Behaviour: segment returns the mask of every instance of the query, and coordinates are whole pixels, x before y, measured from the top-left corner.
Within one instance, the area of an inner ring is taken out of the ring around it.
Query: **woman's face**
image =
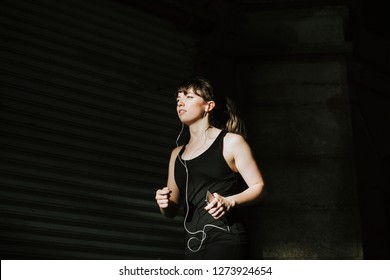
[[[205,112],[207,104],[204,99],[195,93],[192,87],[187,90],[187,95],[183,92],[179,92],[177,96],[177,112],[180,119],[183,123],[188,125],[202,118]]]

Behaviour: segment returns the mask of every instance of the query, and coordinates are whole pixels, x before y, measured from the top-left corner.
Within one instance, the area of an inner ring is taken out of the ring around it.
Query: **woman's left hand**
[[[219,195],[218,193],[213,193],[214,199],[209,203],[207,205],[204,209],[211,215],[215,218],[213,219],[219,219],[225,215],[235,204],[233,200],[228,197],[224,197]]]

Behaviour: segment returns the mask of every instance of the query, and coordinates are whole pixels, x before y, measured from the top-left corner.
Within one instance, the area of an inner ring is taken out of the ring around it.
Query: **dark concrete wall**
[[[257,11],[250,11],[247,15],[249,28],[246,37],[260,45],[265,42],[278,46],[281,51],[272,51],[274,58],[239,61],[237,70],[238,80],[238,88],[247,99],[246,114],[252,133],[253,148],[261,163],[267,180],[268,194],[264,201],[264,206],[256,212],[256,216],[263,221],[259,231],[263,231],[263,258],[292,259],[353,259],[362,257],[359,229],[359,221],[355,183],[355,172],[352,155],[353,142],[351,131],[351,120],[347,87],[346,66],[345,56],[338,53],[344,44],[343,33],[343,11],[338,8],[314,8],[316,9]],[[256,53],[263,56],[267,53]]]
[[[354,1],[351,10],[351,24],[349,35],[354,44],[354,50],[349,60],[349,85],[352,103],[352,115],[355,143],[355,155],[357,170],[357,181],[362,228],[362,240],[365,259],[390,259],[390,135],[389,131],[390,125],[390,87],[389,83],[390,55],[390,35],[388,31],[388,19],[387,11],[378,0],[369,1],[365,0]]]
[[[256,6],[236,7],[225,5],[219,11],[226,14],[219,23],[226,28],[217,28],[205,38],[201,73],[209,76],[217,84],[217,88],[232,96],[238,104],[249,131],[248,139],[258,160],[266,182],[266,194],[261,205],[246,210],[252,239],[252,258],[279,259],[359,259],[363,257],[361,242],[360,225],[356,187],[356,172],[353,155],[353,142],[350,106],[347,77],[347,58],[351,48],[345,40],[344,32],[348,11],[347,7],[322,7],[291,9],[276,8],[264,9]]]

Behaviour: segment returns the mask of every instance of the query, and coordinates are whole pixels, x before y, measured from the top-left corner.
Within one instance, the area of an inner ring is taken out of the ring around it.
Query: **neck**
[[[207,119],[205,120],[201,120],[200,122],[194,123],[189,126],[189,130],[190,134],[192,140],[196,140],[202,137],[204,137],[206,131],[211,127]]]
[[[209,123],[207,119],[202,122],[196,123],[194,123],[189,126],[190,138],[190,139],[183,154],[182,153],[182,158],[190,159],[194,157],[205,145],[207,142],[209,129],[212,128]]]

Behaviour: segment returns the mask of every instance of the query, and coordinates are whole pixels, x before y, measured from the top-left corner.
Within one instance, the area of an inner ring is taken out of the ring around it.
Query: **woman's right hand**
[[[161,209],[165,209],[168,208],[169,204],[169,202],[171,191],[168,187],[164,187],[163,189],[160,189],[156,191],[156,194],[155,198],[157,202],[157,203]]]

